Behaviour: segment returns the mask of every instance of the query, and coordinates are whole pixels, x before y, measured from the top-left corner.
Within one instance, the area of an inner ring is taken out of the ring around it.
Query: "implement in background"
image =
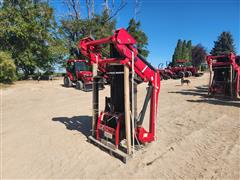
[[[212,96],[221,95],[221,96],[230,97],[233,99],[239,99],[240,95],[240,86],[239,88],[240,80],[240,56],[236,56],[232,53],[228,53],[230,54],[218,56],[210,56],[212,55],[207,56],[207,61],[209,68],[210,72],[210,76],[208,94]]]

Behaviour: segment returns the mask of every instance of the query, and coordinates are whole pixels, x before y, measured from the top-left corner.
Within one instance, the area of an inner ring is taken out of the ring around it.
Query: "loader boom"
[[[91,38],[86,38],[81,40],[78,46],[84,56],[88,57],[91,64],[98,63],[99,70],[103,72],[108,72],[104,65],[108,64],[117,63],[124,65],[128,65],[130,69],[134,68],[135,73],[140,77],[142,81],[147,82],[152,86],[153,86],[152,91],[150,110],[150,128],[148,133],[144,128],[138,126],[137,131],[139,136],[139,140],[143,142],[150,142],[154,140],[155,132],[155,128],[156,114],[158,102],[158,96],[160,89],[160,77],[155,68],[149,63],[144,59],[144,57],[139,54],[137,50],[133,45],[136,44],[136,40],[124,29],[120,29],[115,31],[115,32],[112,36],[98,40],[94,40]],[[119,53],[120,57],[103,58],[101,51],[101,44],[112,44],[117,52]]]

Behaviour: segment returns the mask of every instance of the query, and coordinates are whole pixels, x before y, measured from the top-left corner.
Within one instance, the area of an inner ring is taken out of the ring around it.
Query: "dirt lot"
[[[38,83],[33,81],[19,82],[11,87],[2,89],[2,129],[1,133],[2,141],[2,178],[9,178],[102,178],[145,178],[192,179],[196,178],[211,179],[240,179],[240,156],[239,152],[240,148],[239,134],[240,126],[240,102],[226,101],[206,98],[206,87],[208,75],[198,78],[192,78],[190,86],[179,86],[180,81],[173,80],[163,81],[161,87],[157,126],[157,141],[149,145],[144,149],[136,153],[134,158],[125,164],[104,152],[95,146],[87,142],[87,137],[90,133],[91,119],[91,93],[79,91],[73,88],[62,88],[62,80],[48,81]],[[143,84],[139,88],[139,107],[145,95],[145,88]],[[102,100],[109,91],[108,87],[100,93]]]

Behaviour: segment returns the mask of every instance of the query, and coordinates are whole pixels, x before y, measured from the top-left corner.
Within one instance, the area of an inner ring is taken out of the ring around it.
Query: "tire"
[[[67,87],[72,87],[72,82],[68,76],[65,76],[64,79],[64,86]]]
[[[189,77],[192,76],[192,72],[191,71],[187,71],[189,72]]]
[[[179,78],[183,78],[185,76],[184,72],[180,71],[178,74]]]
[[[76,89],[82,90],[83,88],[83,83],[81,81],[77,81],[76,84]]]
[[[160,81],[164,80],[163,79],[163,77],[160,73]]]
[[[192,74],[190,71],[186,71],[185,73],[185,77],[189,77],[193,75]]]

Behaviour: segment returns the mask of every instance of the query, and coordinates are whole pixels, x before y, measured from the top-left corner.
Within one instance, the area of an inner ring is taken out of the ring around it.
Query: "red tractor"
[[[169,67],[165,68],[163,68],[163,64],[161,62],[158,66],[158,71],[160,75],[161,80],[176,79],[179,77],[172,71],[171,70]]]
[[[198,73],[197,72],[197,68],[186,64],[190,62],[187,60],[177,60],[177,65],[175,66],[169,66],[163,69],[162,66],[162,64],[159,64],[158,68],[159,74],[160,72],[161,79],[162,79],[166,80],[171,78],[172,79],[176,79],[184,77],[196,76],[200,76],[202,74]]]
[[[169,70],[170,70],[180,78],[185,77],[195,76],[196,72],[197,72],[196,68],[192,67],[185,67],[181,66],[177,67],[178,66],[169,68]]]
[[[67,61],[66,70],[66,74],[64,78],[64,86],[67,87],[72,87],[73,84],[77,85],[75,87],[80,90],[88,91],[92,90],[93,81],[92,74],[91,70],[90,69],[91,67],[87,64],[86,60],[72,60],[72,59]],[[103,84],[102,82],[100,88],[103,88]]]
[[[210,72],[210,76],[208,94],[212,96],[217,95],[230,96],[228,97],[235,98],[239,98],[240,96],[240,56],[236,56],[232,53],[230,53],[226,55],[216,56],[210,56],[212,55],[207,56],[207,61],[209,68]]]

